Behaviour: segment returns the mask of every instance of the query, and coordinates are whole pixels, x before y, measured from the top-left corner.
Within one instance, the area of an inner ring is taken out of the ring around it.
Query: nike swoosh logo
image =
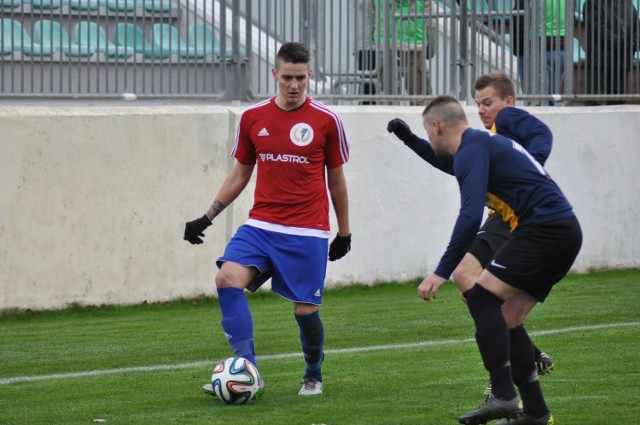
[[[477,232],[477,235],[484,233],[486,233],[486,231],[483,231],[481,230]]]
[[[502,265],[497,263],[497,262],[494,261],[496,260],[492,260],[490,264],[495,267],[503,269],[507,269],[506,267]]]

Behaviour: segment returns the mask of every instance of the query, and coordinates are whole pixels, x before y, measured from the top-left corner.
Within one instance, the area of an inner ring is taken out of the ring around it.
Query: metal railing
[[[210,2],[203,2],[201,8],[192,3],[173,0],[17,0],[12,3],[6,0],[1,10],[0,31],[2,35],[2,54],[0,58],[0,92],[3,97],[83,98],[186,97],[201,97],[222,99],[230,95],[226,74],[231,70],[237,81],[244,83],[247,62],[233,56],[236,52],[226,48],[226,40],[213,25],[214,7]],[[225,25],[226,14],[222,14],[221,23]]]
[[[437,94],[452,94],[472,104],[473,82],[477,76],[497,69],[506,72],[518,86],[518,98],[530,104],[640,101],[640,34],[637,8],[612,11],[589,9],[590,0],[477,0],[473,1],[397,0],[95,0],[3,0],[0,24],[3,51],[0,57],[0,92],[2,97],[76,98],[80,97],[203,98],[219,101],[259,99],[273,95],[277,91],[270,73],[277,50],[284,41],[302,41],[311,47],[314,77],[308,89],[314,97],[334,103],[421,104]],[[609,21],[621,22],[612,35],[601,30]],[[618,52],[614,55],[597,55],[603,47]],[[623,41],[613,49],[611,42],[624,35]]]

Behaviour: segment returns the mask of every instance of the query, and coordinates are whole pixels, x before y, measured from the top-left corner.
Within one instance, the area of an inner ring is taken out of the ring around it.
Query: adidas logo
[[[314,293],[315,298],[316,297],[320,297],[321,295],[321,293],[319,289]]]
[[[266,128],[262,128],[258,134],[258,136],[268,136],[270,135]]]

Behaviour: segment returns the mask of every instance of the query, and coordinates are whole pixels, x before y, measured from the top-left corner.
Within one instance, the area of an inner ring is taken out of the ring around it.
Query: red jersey
[[[329,231],[329,203],[326,185],[325,171],[342,165],[349,160],[349,148],[342,123],[338,116],[324,105],[308,97],[303,105],[295,110],[285,111],[276,106],[275,97],[252,106],[242,114],[232,155],[241,163],[247,165],[257,164],[257,176],[253,206],[249,213],[249,218],[279,225]]]

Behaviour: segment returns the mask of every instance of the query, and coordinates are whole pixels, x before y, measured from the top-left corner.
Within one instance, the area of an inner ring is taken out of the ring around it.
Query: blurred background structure
[[[116,97],[196,99],[249,101],[270,96],[276,91],[269,73],[277,48],[285,41],[303,41],[312,48],[314,77],[309,91],[317,98],[333,104],[423,104],[431,95],[452,94],[473,104],[471,84],[478,75],[495,70],[503,70],[519,83],[519,99],[531,105],[624,102],[640,103],[640,41],[638,0],[466,0],[59,0],[0,0],[1,21],[0,90],[1,98],[112,98]]]

